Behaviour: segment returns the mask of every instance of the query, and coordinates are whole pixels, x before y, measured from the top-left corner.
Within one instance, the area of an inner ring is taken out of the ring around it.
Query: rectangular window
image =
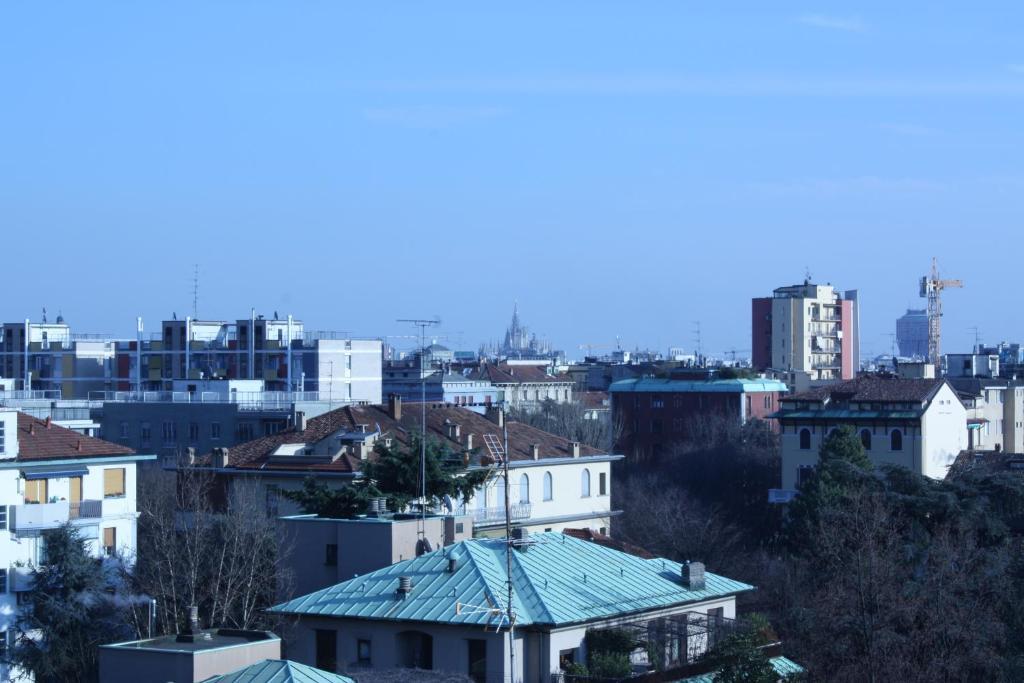
[[[5,422],[0,419],[0,453],[5,453]]]
[[[477,683],[485,683],[487,671],[486,665],[487,661],[487,641],[483,639],[470,639],[467,641],[468,649],[468,668],[467,672],[470,679]]]
[[[369,667],[372,663],[372,645],[370,639],[357,639],[357,663],[361,666]]]
[[[242,422],[238,424],[238,437],[240,441],[245,441],[252,440],[253,436],[253,424],[249,422]]]
[[[104,498],[110,498],[125,497],[125,468],[109,468],[104,470]]]
[[[221,422],[212,422],[210,425],[210,429],[211,439],[215,440],[219,440],[221,437]]]
[[[456,534],[460,534],[464,533],[464,523],[462,522],[457,522],[455,525],[455,530]]]
[[[140,425],[140,434],[141,440],[143,444],[149,444],[151,440],[151,424],[148,422],[142,422]]]
[[[5,594],[8,592],[8,568],[0,568],[0,593]]]
[[[103,529],[103,550],[105,555],[112,556],[116,553],[117,548],[116,535],[116,527],[108,527]]]
[[[199,439],[199,424],[195,422],[189,422],[189,442],[193,444],[198,443]]]
[[[164,443],[174,443],[176,440],[176,423],[172,421],[164,421],[162,433]]]
[[[120,422],[120,438],[125,439],[129,438],[129,422]]]
[[[814,466],[802,465],[798,467],[797,476],[797,485],[799,486],[803,484],[810,477],[814,470]]]
[[[599,495],[607,495],[607,474],[602,471],[599,475]]]
[[[330,672],[335,672],[337,667],[337,631],[330,629],[315,629],[315,666],[319,669]]]
[[[326,544],[325,549],[325,566],[337,566],[338,562],[338,548],[337,544]]]
[[[0,531],[7,530],[8,526],[8,509],[6,505],[0,505]]]
[[[25,490],[24,499],[26,503],[46,503],[48,500],[47,490],[48,492],[48,481],[45,479],[38,479],[34,480],[27,480],[25,483]]]

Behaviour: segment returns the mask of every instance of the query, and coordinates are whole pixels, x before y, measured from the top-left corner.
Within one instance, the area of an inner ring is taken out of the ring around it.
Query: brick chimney
[[[393,420],[400,421],[402,416],[402,399],[400,395],[394,394],[390,394],[388,400],[388,414]]]

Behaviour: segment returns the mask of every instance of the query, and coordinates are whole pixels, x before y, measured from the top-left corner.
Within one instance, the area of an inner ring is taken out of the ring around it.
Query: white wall
[[[967,448],[966,410],[950,386],[946,383],[936,394],[922,419],[923,437],[921,473],[933,478],[944,478],[949,467],[961,451]]]

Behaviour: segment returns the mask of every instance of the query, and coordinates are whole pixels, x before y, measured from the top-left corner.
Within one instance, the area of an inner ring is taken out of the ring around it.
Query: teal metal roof
[[[264,660],[230,673],[204,679],[201,683],[356,683],[353,679],[346,676],[331,673],[309,666],[300,664],[286,660]]]
[[[804,672],[804,668],[786,657],[774,657],[769,660],[779,678],[784,678]],[[715,683],[715,672],[704,674],[683,679],[673,682],[676,683]]]
[[[554,626],[592,621],[630,613],[702,601],[752,590],[754,586],[706,572],[704,589],[691,591],[680,584],[681,564],[667,560],[646,559],[554,532],[531,535],[529,548],[512,552],[513,605],[519,626],[535,625]],[[269,612],[333,617],[478,625],[495,624],[500,616],[487,608],[503,608],[507,587],[505,539],[472,539],[358,577],[271,608]],[[397,593],[400,576],[410,576],[415,587],[404,598]],[[458,557],[455,572],[448,572],[448,559]],[[456,603],[471,606],[457,612]]]
[[[704,381],[661,378],[637,378],[616,381],[610,385],[609,391],[613,393],[640,393],[738,393],[761,392],[788,392],[788,386],[781,381],[770,379],[724,379]]]

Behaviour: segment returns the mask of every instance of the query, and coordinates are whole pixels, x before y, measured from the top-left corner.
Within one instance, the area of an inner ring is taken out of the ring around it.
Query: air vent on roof
[[[396,592],[400,598],[405,598],[412,591],[413,587],[412,578],[409,576],[399,576],[399,585]]]

